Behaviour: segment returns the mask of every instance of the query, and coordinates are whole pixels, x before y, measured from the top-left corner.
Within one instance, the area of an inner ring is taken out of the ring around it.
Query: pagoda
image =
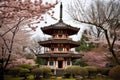
[[[47,64],[46,65],[50,67],[54,73],[55,74],[59,76],[63,75],[63,70],[68,67],[71,66],[72,66],[72,62],[74,59],[78,59],[82,57],[82,54],[76,54],[70,49],[73,48],[80,46],[80,42],[76,41],[74,41],[70,38],[68,37],[70,36],[78,33],[78,32],[80,28],[73,27],[64,23],[62,19],[62,2],[60,5],[60,20],[56,23],[52,25],[40,28],[42,29],[40,30],[42,30],[44,34],[50,35],[53,36],[49,39],[44,41],[40,41],[38,42],[41,46],[49,48],[49,50],[44,52],[44,54],[37,54],[37,58],[45,59],[47,62]]]

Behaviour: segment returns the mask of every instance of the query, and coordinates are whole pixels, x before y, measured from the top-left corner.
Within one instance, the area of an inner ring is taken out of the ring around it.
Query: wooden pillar
[[[63,61],[63,68],[65,68],[66,67],[65,63],[67,62]]]
[[[56,70],[58,67],[58,61],[56,61]]]
[[[54,73],[56,76],[56,59],[54,62]]]
[[[70,66],[72,66],[72,61],[70,61]]]
[[[49,60],[47,64],[49,67]]]

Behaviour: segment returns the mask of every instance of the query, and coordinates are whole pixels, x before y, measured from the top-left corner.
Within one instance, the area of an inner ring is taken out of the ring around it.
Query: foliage
[[[94,75],[95,76],[97,72],[97,68],[93,66],[87,66],[83,68],[85,68],[85,70],[86,68],[89,74],[89,76]]]
[[[109,76],[108,75],[111,68],[97,68],[97,72],[103,75]]]
[[[17,66],[10,69],[10,74],[14,76],[17,76],[24,77],[24,79],[27,79],[27,76],[30,75],[31,70],[33,67],[33,66],[26,64],[21,64]]]
[[[82,67],[78,66],[72,66],[67,68],[66,68],[64,72],[66,76],[64,77],[68,76],[66,77],[71,77],[69,76],[73,77],[79,75],[83,77],[87,76],[88,75],[88,71]]]
[[[111,80],[113,79],[107,78],[92,78],[91,80]],[[91,79],[83,79],[85,80],[89,80]]]
[[[30,70],[25,68],[20,68],[22,69],[18,72],[20,72],[19,76],[24,77],[26,78],[29,74],[30,72]]]
[[[22,77],[14,77],[9,75],[5,75],[5,80],[22,80]]]
[[[115,80],[120,80],[120,65],[114,67],[110,70],[109,75],[110,77]]]
[[[36,58],[35,61],[37,64],[41,65],[45,65],[46,61],[45,59]]]
[[[74,60],[73,63],[73,65],[78,65],[82,67],[89,65],[84,61],[82,60]]]
[[[15,77],[7,75],[5,75],[5,80],[22,80],[22,77]],[[95,77],[91,79],[92,80],[113,80],[109,78],[102,78],[104,77],[101,78]],[[54,80],[75,80],[77,79],[71,78],[59,78],[59,77],[55,79]],[[32,75],[28,76],[28,79],[30,80],[34,80]],[[54,79],[48,78],[50,79],[41,79],[44,80],[52,80]],[[89,78],[85,78],[84,80],[90,80]]]
[[[79,52],[80,51],[88,51],[95,47],[92,43],[86,43],[87,39],[88,41],[87,37],[83,36],[82,37],[80,43],[81,41],[81,45],[78,47],[74,49]]]
[[[31,70],[31,69],[34,67],[28,64],[21,64],[17,66],[19,67]]]
[[[14,76],[18,76],[19,75],[22,68],[18,67],[14,67],[10,69],[10,74]]]
[[[40,68],[36,68],[34,69],[30,72],[34,75],[34,79],[39,79],[43,72],[44,71]]]
[[[47,67],[42,67],[43,71],[43,78],[48,78],[52,75],[51,68]]]
[[[30,70],[26,68],[18,67],[14,67],[12,68],[11,68],[9,72],[10,74],[11,75],[17,77],[15,76],[20,76],[26,78],[28,78],[26,77],[30,74]]]
[[[36,68],[32,70],[32,74],[37,75],[35,76],[39,75],[38,76],[42,74],[43,72],[42,68]]]
[[[32,70],[32,75],[33,73],[35,80],[37,77],[37,79],[41,77],[39,76],[43,76],[45,78],[49,78],[51,74],[51,69],[48,67],[40,67]]]

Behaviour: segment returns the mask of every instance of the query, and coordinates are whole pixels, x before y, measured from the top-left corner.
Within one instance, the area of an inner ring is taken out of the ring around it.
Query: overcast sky
[[[78,24],[73,21],[68,14],[66,10],[69,3],[70,5],[71,1],[75,1],[73,0],[59,0],[59,2],[55,7],[53,10],[55,11],[54,17],[58,19],[56,20],[51,19],[53,18],[49,18],[51,17],[46,14],[45,15],[45,19],[47,22],[47,24],[46,24],[43,22],[39,23],[41,24],[35,24],[39,27],[36,31],[36,32],[33,33],[34,38],[37,38],[38,39],[42,37],[49,37],[47,35],[43,34],[40,28],[46,26],[53,24],[56,24],[54,23],[58,22],[59,18],[60,13],[59,15],[60,7],[60,2],[62,2],[63,6],[63,20],[65,23],[74,27],[79,27],[80,29],[80,31],[76,34],[72,36],[71,36],[74,41],[76,41],[80,40],[82,32],[82,31],[88,27],[88,25],[84,24],[79,24],[81,23]],[[85,5],[89,4],[89,1],[91,0],[82,0],[84,1],[83,4],[87,4]],[[44,0],[43,1],[53,2],[56,0]]]

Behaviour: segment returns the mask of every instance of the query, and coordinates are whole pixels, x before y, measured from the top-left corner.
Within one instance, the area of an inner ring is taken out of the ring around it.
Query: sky
[[[47,22],[47,24],[46,24],[43,22],[39,23],[41,24],[36,24],[36,26],[40,27],[38,28],[37,29],[33,34],[33,38],[35,38],[39,40],[41,40],[41,38],[45,38],[49,37],[49,36],[43,33],[40,28],[43,27],[48,26],[52,24],[54,24],[58,22],[60,13],[59,14],[60,8],[60,2],[62,2],[63,6],[63,22],[74,27],[76,27],[80,28],[80,31],[76,34],[72,36],[69,36],[75,41],[76,41],[80,40],[82,33],[84,30],[84,29],[88,29],[88,25],[86,24],[78,23],[74,22],[67,12],[67,8],[68,4],[69,4],[73,1],[75,0],[59,0],[59,2],[55,7],[54,9],[53,9],[55,13],[54,12],[54,17],[58,19],[56,20],[52,20],[54,19],[50,18],[50,16],[46,14],[44,15],[45,19]],[[91,0],[82,0],[84,1],[83,4],[84,4],[85,1],[85,3],[86,5],[90,3],[88,2]],[[43,1],[53,2],[56,0],[44,0]]]

